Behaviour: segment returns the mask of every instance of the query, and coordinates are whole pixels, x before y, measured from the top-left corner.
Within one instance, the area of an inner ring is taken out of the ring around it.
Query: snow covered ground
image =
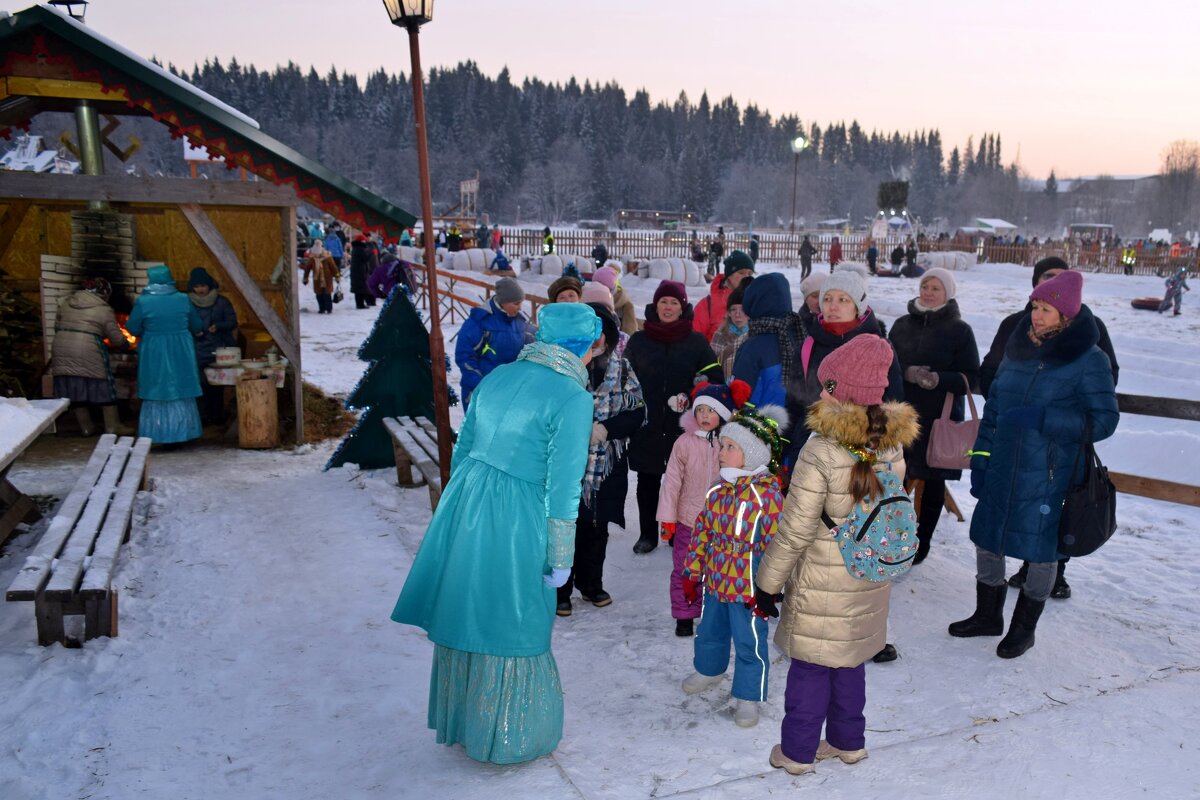
[[[1070,564],[1073,599],[1049,602],[1034,649],[1013,662],[994,656],[995,640],[952,640],[944,627],[973,608],[973,558],[965,524],[944,516],[930,558],[895,587],[889,637],[902,653],[898,662],[868,666],[868,760],[854,766],[822,763],[815,775],[794,778],[767,766],[767,753],[778,739],[786,661],[776,652],[769,699],[758,728],[734,727],[728,683],[695,697],[683,696],[678,683],[691,669],[691,643],[674,637],[667,596],[669,551],[633,556],[634,533],[612,529],[606,583],[616,602],[601,610],[577,601],[574,616],[556,622],[554,641],[568,707],[563,741],[553,756],[516,768],[479,765],[457,749],[436,745],[424,722],[431,647],[420,632],[387,619],[430,516],[425,489],[397,489],[392,471],[320,470],[335,444],[256,453],[204,445],[153,456],[154,500],[138,517],[115,582],[121,593],[121,636],[75,649],[37,647],[31,606],[5,603],[0,614],[0,799],[47,798],[589,798],[759,798],[815,788],[826,798],[1200,797],[1199,639],[1195,601],[1200,568],[1188,549],[1200,533],[1200,509],[1120,496],[1120,532],[1099,554]],[[1108,325],[1121,363],[1123,392],[1200,399],[1200,308],[1188,298],[1181,318],[1132,310],[1128,298],[1162,291],[1156,279],[1088,275],[1084,298]],[[1111,468],[1195,483],[1200,425],[1127,416],[1101,453]],[[343,395],[363,372],[354,354],[376,313],[342,305],[320,317],[306,292],[302,328],[307,378]],[[1001,317],[1022,305],[1030,287],[1028,268],[983,264],[958,276],[960,305],[985,349]],[[86,442],[42,440],[18,462],[11,477],[26,493],[63,496],[86,458]],[[870,302],[889,324],[916,290],[914,280],[872,279]],[[45,523],[10,543],[0,560],[0,584],[8,584]],[[625,278],[626,288],[637,302],[649,301],[655,282]],[[973,504],[962,483],[954,493],[968,516]],[[784,271],[798,288],[798,270]]]

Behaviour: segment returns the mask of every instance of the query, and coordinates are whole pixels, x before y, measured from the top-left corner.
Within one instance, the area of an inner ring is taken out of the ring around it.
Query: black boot
[[[1065,579],[1065,570],[1066,560],[1062,560],[1058,562],[1056,579],[1050,596],[1055,599],[1067,599],[1071,597],[1071,588]]]
[[[997,646],[997,656],[1008,659],[1019,657],[1034,645],[1036,626],[1046,602],[1032,600],[1022,592],[1018,598],[1008,633]]]
[[[694,621],[691,619],[680,619],[676,621],[675,635],[679,637],[692,637],[694,634]]]
[[[893,644],[885,644],[884,648],[872,657],[873,663],[886,663],[894,661],[898,658],[898,653]]]
[[[932,534],[929,534],[923,537],[919,529],[917,533],[918,541],[918,546],[916,555],[913,560],[913,565],[921,564],[929,554],[930,550]]]
[[[651,532],[648,536],[644,534],[640,536],[638,540],[633,547],[634,554],[645,554],[654,550],[658,544],[657,532]]]
[[[1015,588],[1022,588],[1026,582],[1029,566],[1029,562],[1025,561],[1017,572],[1008,579],[1008,585]]]
[[[1004,621],[1003,616],[1007,585],[995,587],[977,582],[977,606],[973,615],[967,619],[951,623],[948,629],[950,635],[962,638],[981,636],[998,636],[1004,633]]]

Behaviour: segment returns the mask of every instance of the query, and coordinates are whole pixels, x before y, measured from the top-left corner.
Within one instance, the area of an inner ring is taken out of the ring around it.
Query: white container
[[[221,367],[235,367],[239,365],[241,361],[241,349],[237,347],[224,347],[215,349],[215,365]]]

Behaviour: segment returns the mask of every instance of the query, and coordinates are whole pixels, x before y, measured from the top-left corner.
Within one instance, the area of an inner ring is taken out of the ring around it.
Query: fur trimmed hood
[[[808,428],[815,433],[848,445],[862,445],[867,443],[868,421],[865,407],[855,404],[831,402],[823,398],[811,405],[807,418]],[[918,414],[909,403],[891,401],[880,404],[887,418],[886,431],[879,444],[880,449],[900,448],[911,444],[919,434]]]

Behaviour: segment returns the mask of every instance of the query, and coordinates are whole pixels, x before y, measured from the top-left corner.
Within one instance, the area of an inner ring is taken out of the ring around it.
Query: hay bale
[[[564,264],[562,257],[556,254],[550,254],[542,257],[537,270],[540,274],[558,277],[562,275]]]
[[[674,280],[673,273],[673,269],[669,259],[663,258],[655,258],[647,262],[643,262],[646,264],[647,272],[645,277],[656,280]],[[639,276],[642,272],[639,268]]]

